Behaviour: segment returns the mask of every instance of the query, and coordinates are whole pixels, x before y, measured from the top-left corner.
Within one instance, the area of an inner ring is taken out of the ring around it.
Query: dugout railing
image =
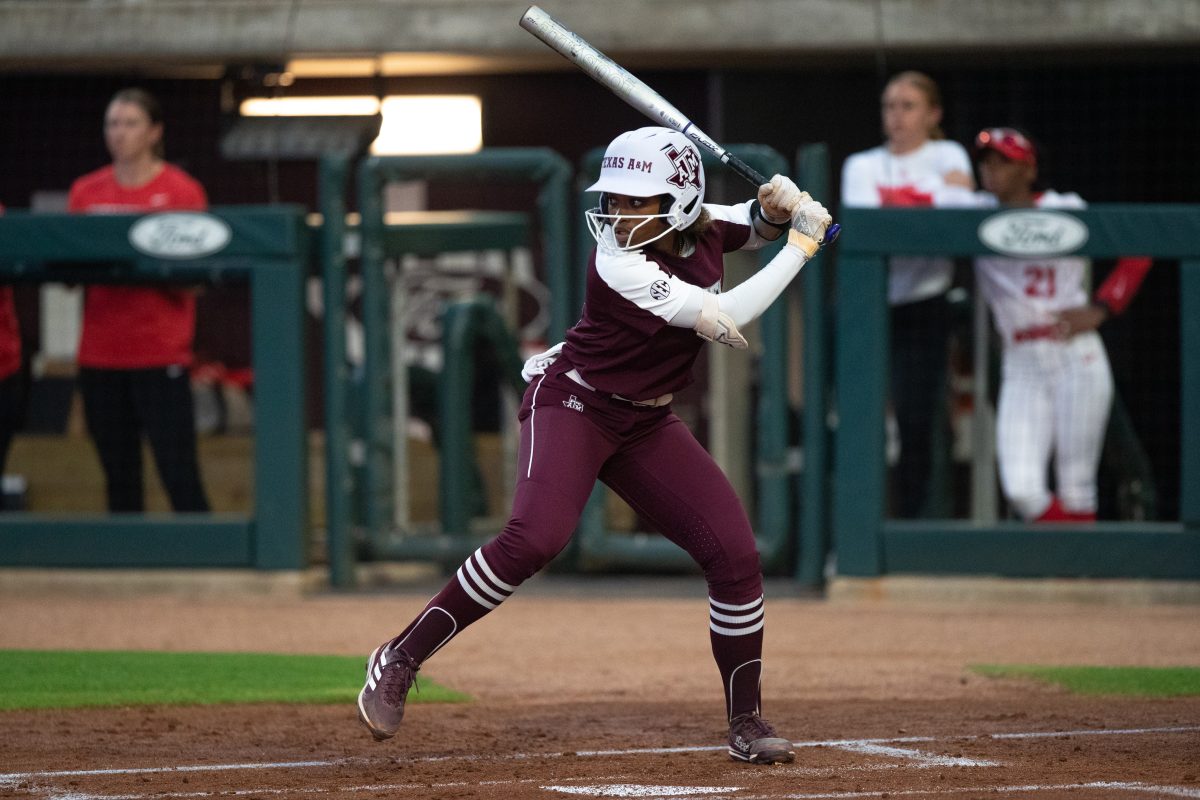
[[[552,297],[548,336],[560,338],[569,323],[571,288],[569,262],[570,167],[561,156],[544,148],[492,148],[468,155],[364,158],[356,167],[358,208],[361,216],[359,269],[363,284],[362,313],[364,356],[361,375],[352,380],[345,357],[346,195],[352,164],[342,159],[324,158],[319,175],[323,218],[322,269],[325,287],[328,547],[333,584],[352,586],[357,558],[430,560],[447,565],[458,563],[496,531],[484,529],[467,512],[473,484],[462,478],[473,469],[465,396],[441,399],[455,415],[440,446],[439,518],[434,526],[413,524],[404,519],[405,419],[408,413],[408,389],[396,342],[403,324],[385,268],[387,260],[405,255],[435,255],[449,251],[504,250],[529,246],[536,230],[547,283]],[[524,213],[475,211],[413,214],[391,224],[384,210],[383,191],[387,183],[411,180],[458,182],[523,182],[537,185],[536,220]],[[440,392],[459,391],[470,373],[471,349],[483,339],[504,352],[500,360],[512,368],[514,343],[497,333],[503,326],[479,303],[468,300],[465,305],[447,307],[450,337],[442,344],[445,357]],[[352,453],[361,446],[362,468],[354,467]]]
[[[801,371],[802,397],[799,418],[801,465],[793,491],[795,502],[794,518],[798,525],[795,538],[794,576],[799,584],[812,587],[819,586],[824,578],[825,557],[829,546],[830,468],[831,434],[829,422],[831,408],[830,363],[831,332],[828,298],[831,287],[831,257],[813,259],[804,265],[800,279],[788,291],[801,291],[800,310],[803,334]],[[795,160],[794,175],[798,185],[826,205],[831,194],[829,150],[825,143],[812,143],[799,148]],[[837,245],[833,245],[835,259]]]
[[[295,570],[305,567],[309,516],[305,427],[304,284],[311,241],[300,207],[268,207],[218,207],[202,214],[197,212],[138,215],[37,214],[12,211],[0,217],[0,278],[5,282],[201,284],[231,280],[248,280],[251,296],[255,415],[254,434],[254,488],[252,513],[179,514],[11,512],[0,514],[0,564],[7,566],[72,567],[251,567],[270,570]]]
[[[838,218],[844,227],[837,254],[834,382],[837,388],[837,432],[835,436],[831,523],[837,575],[870,576],[903,573],[940,574],[983,574],[1018,577],[1122,577],[1189,579],[1200,577],[1200,206],[1149,206],[1097,205],[1068,214],[1086,228],[1086,241],[1061,253],[1107,258],[1132,253],[1180,261],[1180,519],[1176,522],[1103,522],[1092,525],[1040,525],[1015,522],[979,523],[968,521],[893,521],[885,518],[886,490],[885,417],[888,374],[888,306],[886,300],[886,257],[894,255],[941,255],[968,257],[995,253],[980,236],[980,227],[1005,211],[902,209],[841,209]],[[809,554],[823,562],[822,552]]]

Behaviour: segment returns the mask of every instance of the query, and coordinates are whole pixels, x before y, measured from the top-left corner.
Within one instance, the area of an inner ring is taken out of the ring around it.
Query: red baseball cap
[[[1036,147],[1029,138],[1019,131],[1012,128],[991,128],[980,131],[976,136],[974,142],[974,149],[977,157],[986,149],[995,150],[1005,157],[1013,161],[1021,161],[1036,165],[1037,159]]]

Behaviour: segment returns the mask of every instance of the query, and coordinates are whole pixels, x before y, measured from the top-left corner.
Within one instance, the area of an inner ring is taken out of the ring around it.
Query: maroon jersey
[[[603,270],[604,260],[615,257],[594,248],[588,262],[585,302],[580,321],[567,332],[562,356],[589,384],[599,390],[633,399],[648,399],[681,390],[692,382],[692,367],[703,343],[691,327],[676,327],[652,310],[672,287],[668,281],[638,278],[633,286],[623,282],[619,291],[611,284],[620,278]],[[671,275],[689,284],[718,293],[724,273],[724,253],[740,250],[752,237],[747,202],[744,207],[706,206],[715,218],[690,255],[676,256],[649,249],[619,256],[652,263],[663,279]]]

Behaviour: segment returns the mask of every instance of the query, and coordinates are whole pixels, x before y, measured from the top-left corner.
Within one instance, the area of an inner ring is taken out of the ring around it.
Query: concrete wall
[[[845,54],[866,52],[882,46],[892,49],[952,48],[1143,47],[1200,44],[1200,4],[1193,0],[1061,0],[691,0],[605,0],[601,2],[542,0],[541,6],[598,47],[633,64],[670,64],[674,66],[730,66],[749,58],[794,58],[800,54]],[[122,67],[158,63],[209,65],[240,60],[279,61],[298,54],[375,54],[393,52],[457,52],[485,56],[481,71],[550,66],[561,68],[564,62],[517,26],[528,0],[91,0],[7,0],[0,4],[0,69]]]

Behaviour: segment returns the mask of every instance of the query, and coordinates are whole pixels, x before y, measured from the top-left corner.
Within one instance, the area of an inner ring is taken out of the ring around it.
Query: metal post
[[[345,196],[349,165],[346,157],[328,156],[321,160],[319,175],[319,198],[323,221],[320,233],[323,297],[324,387],[326,486],[326,540],[331,586],[345,589],[354,585],[354,551],[350,528],[350,495],[352,487],[348,460],[350,441],[347,407],[348,374],[345,323]]]

